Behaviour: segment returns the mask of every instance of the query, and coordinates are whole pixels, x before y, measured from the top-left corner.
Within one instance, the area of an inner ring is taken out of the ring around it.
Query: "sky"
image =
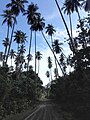
[[[68,38],[67,35],[64,25],[60,16],[54,0],[28,0],[30,4],[32,2],[38,5],[39,9],[38,11],[41,13],[42,17],[46,18],[45,19],[45,23],[47,27],[47,24],[52,24],[56,30],[56,32],[54,36],[53,35],[53,39],[59,39],[59,42],[62,42],[65,44],[61,47],[63,47],[63,52],[68,56],[69,53],[70,55],[70,50],[67,43],[64,42],[66,40],[63,38]],[[53,66],[52,71],[53,71],[55,67],[52,53],[48,47],[40,33],[41,32],[37,32],[37,51],[41,51],[42,57],[41,61],[40,62],[40,71],[39,76],[43,82],[43,85],[46,85],[49,81],[45,74],[48,69],[48,64],[47,60],[48,56],[52,56],[51,57],[53,61]],[[17,26],[15,27],[15,31],[17,30],[21,30],[26,33],[28,37],[27,38],[26,49],[27,49],[26,54],[28,54],[28,49],[30,33],[29,26],[27,24],[26,16],[22,16],[21,13],[17,19]],[[7,30],[7,27],[5,23],[2,27],[3,16],[2,18],[0,15],[0,51],[4,50],[4,46],[2,44],[2,40],[5,39],[6,34]],[[6,8],[6,4],[10,2],[10,0],[0,0],[0,13],[1,15]],[[73,25],[73,36],[76,36],[77,33],[75,31],[77,23],[77,15],[75,12],[72,16],[72,20],[74,24]],[[31,53],[33,56],[33,60],[30,64],[34,66],[34,33],[33,35],[33,39]],[[67,15],[64,15],[66,21],[69,28],[69,20]],[[65,0],[58,0],[61,8]],[[16,50],[17,48],[17,46],[14,42],[12,45],[12,48]],[[82,19],[84,15],[85,16],[84,10],[82,13],[79,14],[82,16]],[[50,43],[50,37],[49,37],[46,35],[47,38]],[[60,75],[62,75],[61,71],[59,70]],[[7,62],[10,64],[10,61]],[[27,9],[27,4],[26,7]]]

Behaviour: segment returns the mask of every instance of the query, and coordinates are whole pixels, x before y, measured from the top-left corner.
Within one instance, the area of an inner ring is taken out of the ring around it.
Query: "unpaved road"
[[[73,117],[71,114],[61,110],[60,106],[49,101],[45,101],[43,102],[37,107],[33,110],[31,114],[24,119],[25,120],[77,120],[74,118]]]

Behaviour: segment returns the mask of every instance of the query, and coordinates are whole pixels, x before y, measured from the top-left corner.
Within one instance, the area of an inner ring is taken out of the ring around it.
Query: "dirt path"
[[[77,120],[74,118],[73,117],[71,114],[61,110],[60,108],[61,107],[49,101],[43,101],[45,102],[41,102],[43,103],[41,104],[36,108],[35,108],[31,114],[24,119],[25,120]]]

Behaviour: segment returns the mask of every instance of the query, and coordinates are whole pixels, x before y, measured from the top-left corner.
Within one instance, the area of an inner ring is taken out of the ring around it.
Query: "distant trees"
[[[36,58],[38,61],[38,75],[39,75],[40,63],[41,57],[42,59],[42,55],[39,50],[38,52],[37,50],[36,54]]]
[[[42,89],[42,82],[39,77],[39,73],[40,65],[39,63],[42,57],[41,51],[37,51],[37,31],[39,31],[42,35],[44,39],[51,51],[54,57],[56,66],[54,70],[55,80],[52,75],[52,71],[53,73],[52,67],[54,66],[50,54],[49,56],[47,62],[48,60],[48,65],[49,71],[46,71],[46,75],[49,80],[50,83],[48,84],[50,88],[50,96],[57,100],[61,100],[63,101],[67,100],[74,103],[75,101],[80,99],[84,100],[84,97],[89,98],[90,91],[89,84],[90,84],[89,80],[90,74],[89,76],[90,66],[90,14],[85,18],[81,19],[80,13],[78,8],[81,7],[81,1],[75,0],[65,0],[64,6],[64,11],[65,13],[66,11],[69,16],[70,20],[70,29],[68,28],[67,23],[62,13],[61,9],[57,0],[55,0],[56,5],[58,9],[62,19],[69,38],[67,40],[69,47],[73,54],[72,55],[70,54],[68,58],[66,56],[63,51],[62,44],[58,38],[54,40],[54,36],[56,31],[52,24],[47,24],[49,25],[45,26],[45,19],[42,17],[40,12],[38,12],[38,8],[37,4],[31,3],[28,7],[26,11],[25,8],[25,4],[28,3],[27,0],[11,0],[11,2],[5,6],[8,8],[2,13],[3,20],[2,24],[7,23],[7,33],[2,41],[4,46],[5,47],[4,52],[0,51],[0,62],[2,63],[0,67],[0,114],[3,118],[4,117],[10,114],[15,113],[15,114],[24,110],[30,105],[31,105],[34,100],[34,102],[41,97]],[[27,38],[28,36],[21,30],[15,30],[15,27],[17,22],[17,18],[20,13],[21,13],[27,17],[27,24],[29,25],[30,29],[29,43],[28,48],[28,52],[27,49],[26,44]],[[79,22],[77,25],[77,29],[76,27],[78,33],[77,37],[73,37],[73,31],[72,26],[73,22],[71,19],[71,14],[75,11],[76,11],[78,15]],[[33,72],[33,67],[30,63],[33,57],[31,51],[33,34],[34,33],[35,41],[34,48],[35,55],[34,61],[35,59],[35,69]],[[73,72],[69,73],[67,71],[68,64],[72,69],[73,67]],[[13,40],[16,47],[17,45],[17,51],[13,48],[12,48]],[[60,71],[59,73],[58,67],[60,68],[62,72],[62,76],[59,76]],[[44,33],[44,29],[49,36],[47,39]],[[10,57],[11,66],[7,63]],[[38,70],[36,69],[37,65],[36,59],[38,62]],[[87,1],[85,6],[89,5],[88,0]],[[48,41],[49,37],[51,41]],[[11,67],[14,69],[9,69]]]
[[[50,70],[51,82],[52,80],[52,60],[50,56],[48,58],[48,67]]]
[[[46,32],[51,38],[51,47],[53,44],[53,38],[52,37],[53,35],[56,31],[51,23],[51,26],[49,23],[48,26],[46,28]]]

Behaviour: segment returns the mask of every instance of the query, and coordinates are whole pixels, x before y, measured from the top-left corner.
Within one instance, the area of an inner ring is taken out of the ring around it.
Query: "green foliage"
[[[34,102],[40,98],[42,96],[40,96],[42,92],[42,81],[40,79],[35,73],[31,68],[31,70],[27,72],[28,71],[22,72],[21,71],[20,76],[18,80],[16,78],[16,72],[9,73],[5,71],[5,67],[2,71],[2,68],[0,68],[1,69],[0,76],[0,116],[4,117],[10,114],[15,114],[20,112],[26,109],[33,104],[31,103]]]
[[[74,102],[78,103],[81,102],[81,98],[82,99],[82,103],[88,101],[90,99],[89,95],[90,93],[90,89],[89,84],[90,86],[90,79],[89,81],[90,76],[89,73],[90,69],[88,69],[84,71],[86,74],[88,78],[87,80],[84,74],[82,74],[82,71],[75,71],[69,75],[64,76],[66,77],[61,77],[56,80],[52,82],[51,89],[50,93],[52,98],[56,99],[56,100],[65,102],[66,101],[74,103]]]

